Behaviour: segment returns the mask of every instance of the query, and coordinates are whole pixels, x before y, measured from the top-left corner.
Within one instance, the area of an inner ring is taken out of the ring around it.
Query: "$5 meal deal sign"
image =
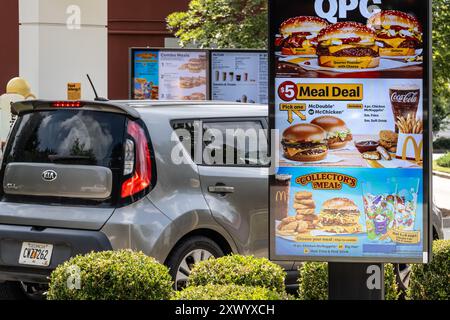
[[[425,263],[429,261],[430,237],[428,225],[431,205],[430,182],[430,130],[429,126],[430,102],[430,16],[430,1],[414,0],[269,0],[270,16],[270,87],[269,92],[270,128],[279,131],[272,152],[278,152],[274,175],[270,179],[270,257],[275,260],[359,262]]]

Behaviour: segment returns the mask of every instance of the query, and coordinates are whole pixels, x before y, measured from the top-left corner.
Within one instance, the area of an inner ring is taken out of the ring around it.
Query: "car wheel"
[[[3,282],[5,283],[0,283],[0,300],[26,300],[27,298],[19,282]]]
[[[222,249],[213,241],[206,237],[196,236],[184,240],[174,248],[168,259],[166,261],[166,265],[170,268],[170,273],[174,281],[174,286],[175,290],[181,290],[187,286],[188,278],[194,265],[199,262],[214,257],[216,258],[224,255]]]

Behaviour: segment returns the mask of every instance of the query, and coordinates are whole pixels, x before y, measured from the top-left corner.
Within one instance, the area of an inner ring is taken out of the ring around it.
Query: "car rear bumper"
[[[50,274],[58,265],[79,254],[85,254],[94,251],[103,251],[112,249],[111,245],[105,234],[97,231],[92,231],[65,229],[47,228],[41,228],[37,229],[32,227],[26,226],[0,225],[0,282],[5,281],[20,281],[38,283],[46,283]],[[22,265],[18,263],[23,241],[53,244],[53,252],[49,267],[38,267]]]

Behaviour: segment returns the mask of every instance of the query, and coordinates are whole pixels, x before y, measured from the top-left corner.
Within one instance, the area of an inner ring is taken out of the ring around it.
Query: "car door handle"
[[[229,193],[233,193],[235,190],[235,188],[230,186],[223,186],[220,185],[216,186],[210,186],[208,187],[208,191],[211,193],[225,194]]]

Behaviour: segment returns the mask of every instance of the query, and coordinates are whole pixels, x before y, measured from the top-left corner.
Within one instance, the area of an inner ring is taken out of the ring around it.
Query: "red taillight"
[[[131,177],[122,184],[121,197],[126,198],[144,190],[151,185],[151,162],[149,146],[144,130],[136,123],[129,121],[127,129],[127,133],[134,139],[135,157],[135,167]]]
[[[78,101],[59,101],[52,103],[52,107],[69,108],[79,108],[83,106],[82,102]]]

